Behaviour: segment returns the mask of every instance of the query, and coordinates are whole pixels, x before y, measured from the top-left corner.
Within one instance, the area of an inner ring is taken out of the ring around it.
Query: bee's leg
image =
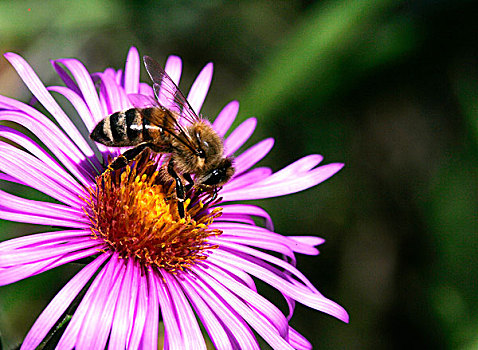
[[[115,170],[120,169],[128,164],[133,160],[142,152],[147,148],[151,148],[155,146],[154,145],[150,143],[141,143],[135,147],[130,149],[126,151],[122,154],[117,157],[108,165],[107,169],[110,170]]]
[[[184,187],[182,182],[180,178],[176,172],[174,168],[174,163],[171,159],[168,163],[167,169],[170,176],[175,180],[176,184],[176,194],[178,202],[177,207],[178,205],[178,211],[180,218],[184,218],[185,214],[184,207],[185,196]]]
[[[185,187],[186,193],[193,187],[194,183],[194,181],[192,179],[190,174],[186,173],[182,175],[188,183]]]

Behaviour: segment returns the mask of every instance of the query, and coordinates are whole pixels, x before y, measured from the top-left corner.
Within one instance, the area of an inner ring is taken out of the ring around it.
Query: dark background
[[[260,123],[249,145],[271,135],[277,141],[272,152],[261,164],[277,170],[308,153],[324,154],[325,162],[345,162],[344,169],[328,181],[312,189],[285,197],[254,202],[271,212],[277,232],[290,235],[316,235],[326,238],[319,257],[299,256],[298,266],[323,293],[345,307],[350,315],[350,325],[299,305],[291,323],[319,349],[478,349],[477,223],[478,69],[478,3],[474,1],[419,0],[415,1],[356,0],[342,1],[134,1],[0,1],[0,52],[13,51],[23,55],[47,84],[59,83],[48,60],[63,57],[77,57],[93,72],[109,67],[122,68],[130,45],[164,63],[169,53],[181,56],[185,65],[181,87],[185,92],[203,65],[212,60],[215,66],[214,82],[201,113],[214,117],[226,103],[235,98],[241,102],[238,122],[255,115]],[[22,340],[40,312],[78,268],[69,265],[0,289],[0,329],[7,349]],[[29,93],[5,59],[0,60],[0,94],[28,101]],[[39,230],[35,227],[2,223],[0,240]]]

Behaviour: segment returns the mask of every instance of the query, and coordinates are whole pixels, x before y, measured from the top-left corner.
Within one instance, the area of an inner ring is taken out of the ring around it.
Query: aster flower
[[[91,75],[77,59],[59,59],[51,63],[65,85],[46,87],[24,59],[12,52],[5,55],[33,94],[35,101],[41,104],[48,116],[29,105],[0,95],[0,119],[20,124],[34,134],[38,141],[8,126],[0,126],[0,135],[10,142],[0,141],[0,180],[33,188],[51,197],[49,202],[26,199],[0,189],[0,219],[46,226],[48,231],[11,239],[0,243],[0,285],[9,284],[67,263],[90,260],[58,293],[37,319],[24,340],[21,349],[34,349],[59,326],[65,329],[57,344],[58,349],[158,348],[159,321],[164,322],[164,349],[206,349],[206,342],[200,328],[200,322],[217,349],[258,349],[257,334],[275,349],[310,349],[310,343],[289,325],[296,301],[347,322],[349,316],[341,306],[323,296],[295,266],[295,253],[317,255],[321,238],[309,236],[285,236],[274,232],[271,217],[260,207],[236,202],[286,195],[315,186],[340,170],[343,165],[336,163],[317,166],[323,159],[321,155],[309,155],[274,173],[267,167],[251,168],[272,149],[273,139],[265,139],[235,157],[236,174],[219,192],[219,199],[213,199],[209,194],[191,190],[185,203],[187,212],[184,220],[178,217],[173,185],[157,175],[164,158],[147,152],[126,168],[104,173],[107,162],[124,150],[91,143],[78,129],[91,131],[100,120],[114,112],[150,103],[154,96],[151,86],[139,81],[140,62],[137,50],[133,47],[129,52],[124,71],[110,69]],[[256,128],[256,119],[250,117],[224,138],[225,155],[232,155],[246,142]],[[202,70],[189,91],[188,101],[198,114],[209,89],[213,70],[211,63]],[[234,100],[224,107],[212,124],[218,135],[225,136],[238,113],[238,103]],[[287,315],[256,291],[257,279],[275,288],[284,296],[288,306]],[[52,92],[66,98],[80,116],[85,128],[77,128],[60,106]],[[164,68],[177,85],[181,74],[181,59],[171,55]]]

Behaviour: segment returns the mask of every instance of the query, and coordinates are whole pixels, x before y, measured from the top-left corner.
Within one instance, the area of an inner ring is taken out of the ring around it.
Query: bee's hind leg
[[[184,219],[185,214],[184,205],[185,197],[185,193],[183,184],[180,178],[176,172],[174,168],[174,163],[171,159],[168,163],[167,169],[170,176],[175,180],[176,184],[176,194],[178,202],[177,204],[179,217]]]
[[[120,169],[124,167],[136,158],[142,152],[148,148],[154,149],[154,144],[149,143],[142,143],[133,148],[126,151],[117,157],[108,165],[107,170],[111,170],[111,171]]]

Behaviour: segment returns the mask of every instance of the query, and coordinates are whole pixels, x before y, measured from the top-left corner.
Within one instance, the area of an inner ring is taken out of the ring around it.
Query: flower
[[[1,190],[0,219],[56,227],[47,232],[18,237],[0,243],[0,285],[6,285],[67,263],[85,259],[91,259],[58,293],[37,319],[22,344],[22,349],[34,349],[60,324],[65,329],[56,347],[82,349],[157,348],[160,319],[164,324],[164,342],[169,349],[204,349],[206,345],[196,314],[216,349],[259,349],[254,331],[275,349],[307,349],[311,347],[307,340],[289,325],[296,301],[348,322],[348,315],[341,306],[323,296],[295,266],[295,253],[314,255],[319,253],[315,247],[323,242],[322,238],[306,236],[284,236],[274,232],[271,217],[260,207],[236,202],[285,195],[309,188],[327,179],[341,169],[343,164],[334,163],[316,167],[323,160],[321,155],[309,155],[274,173],[267,167],[251,168],[272,149],[273,139],[265,139],[235,157],[235,176],[220,190],[219,199],[192,189],[186,201],[187,216],[183,219],[178,218],[173,186],[158,174],[165,157],[146,152],[135,162],[120,170],[104,172],[108,160],[119,155],[124,149],[106,147],[87,140],[59,105],[52,92],[62,95],[72,104],[88,132],[106,115],[150,102],[154,96],[151,85],[139,82],[140,62],[137,50],[131,47],[124,71],[110,69],[91,75],[77,59],[58,59],[51,63],[65,85],[45,87],[28,63],[15,53],[5,55],[35,97],[54,121],[32,106],[0,95],[0,119],[20,124],[34,134],[41,144],[21,132],[7,126],[0,126],[0,135],[11,142],[0,141],[0,180],[30,187],[52,197],[50,202],[27,199]],[[199,113],[209,88],[213,70],[211,62],[202,70],[189,91],[188,102]],[[249,118],[233,130],[224,141],[225,155],[232,155],[245,143],[256,127],[256,119]],[[257,292],[254,277],[275,288],[283,295],[289,308],[287,316]],[[238,112],[238,102],[232,101],[223,108],[212,125],[220,137],[226,134]],[[177,84],[180,78],[181,60],[171,55],[164,69]],[[62,318],[74,301],[79,303],[68,319]],[[261,218],[265,225],[255,224]]]

